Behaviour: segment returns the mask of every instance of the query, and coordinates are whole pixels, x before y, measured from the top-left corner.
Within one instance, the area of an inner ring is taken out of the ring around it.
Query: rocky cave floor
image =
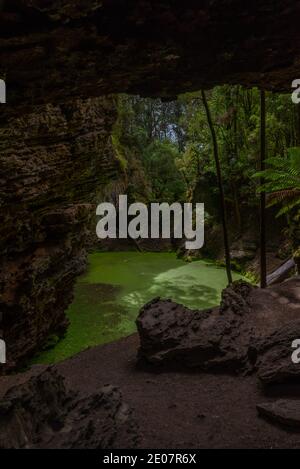
[[[241,281],[224,290],[220,307],[209,311],[193,312],[170,301],[155,300],[144,307],[137,320],[138,333],[119,341],[90,349],[52,367],[35,366],[26,372],[0,378],[0,448],[136,448],[300,448],[300,364],[294,364],[291,359],[293,340],[300,338],[300,278],[296,277],[264,291],[254,288]]]

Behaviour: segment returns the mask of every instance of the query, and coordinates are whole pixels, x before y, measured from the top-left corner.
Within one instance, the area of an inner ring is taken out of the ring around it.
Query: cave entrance
[[[248,176],[258,169],[258,92],[249,88],[255,86],[272,91],[290,90],[291,83],[299,76],[299,5],[295,2],[237,2],[204,2],[200,9],[199,2],[135,1],[118,0],[118,8],[109,0],[90,7],[90,2],[54,2],[3,0],[0,4],[0,79],[7,82],[7,104],[1,107],[1,207],[4,222],[1,229],[0,328],[5,337],[11,364],[20,363],[42,345],[49,333],[66,330],[65,310],[71,302],[74,283],[85,267],[85,247],[91,206],[101,194],[118,193],[125,187],[135,198],[137,190],[145,197],[159,197],[160,190],[165,198],[186,197],[203,200],[208,208],[207,228],[211,234],[208,249],[216,253],[220,236],[216,198],[216,175],[208,156],[212,148],[207,125],[203,121],[203,110],[197,110],[195,97],[180,98],[176,105],[170,101],[164,105],[174,117],[169,127],[163,124],[150,152],[153,158],[147,158],[148,143],[142,146],[143,161],[133,155],[141,133],[126,141],[116,128],[120,108],[113,94],[123,92],[161,98],[166,101],[185,92],[191,93],[225,83],[232,85],[221,98],[220,90],[207,93],[218,141],[224,177],[224,190],[230,231],[238,231],[239,235],[233,236],[232,257],[237,268],[251,261],[258,248],[255,236],[241,237],[247,223],[257,233],[257,214],[248,215],[248,206],[257,203],[255,193],[258,182]],[[294,161],[299,139],[298,111],[284,97],[276,99],[271,94],[267,96],[267,129],[268,155]],[[285,235],[286,240],[292,239],[295,258],[299,259],[297,230],[291,226],[292,235]],[[183,115],[180,106],[188,108],[191,117],[178,125],[176,114]],[[278,231],[267,222],[268,243]],[[282,260],[290,249],[284,241],[280,253]],[[148,188],[147,177],[151,172],[157,184]],[[160,115],[167,114],[160,103],[156,105]],[[146,106],[133,97],[136,107]],[[128,148],[132,151],[131,162],[127,161]],[[136,182],[130,188],[127,182],[134,178]],[[153,155],[161,156],[158,165]],[[127,179],[119,176],[127,171]],[[281,233],[287,228],[284,222]],[[248,87],[245,91],[238,84]]]
[[[129,202],[150,203],[200,201],[205,204],[206,220],[206,240],[204,248],[199,251],[186,251],[181,243],[173,239],[165,240],[96,240],[95,232],[96,220],[93,219],[89,241],[91,251],[88,270],[80,279],[75,288],[75,299],[67,311],[70,324],[65,338],[57,343],[53,335],[42,353],[35,357],[34,363],[51,363],[69,357],[88,347],[116,340],[136,331],[135,320],[140,308],[156,296],[170,298],[191,308],[204,309],[219,304],[221,291],[227,284],[224,266],[224,248],[217,177],[208,122],[200,91],[178,96],[177,100],[167,101],[123,94],[114,97],[117,118],[111,128],[110,171],[115,168],[110,181],[103,176],[106,167],[107,155],[102,167],[102,181],[97,190],[97,200],[116,203],[120,194],[127,194]],[[258,283],[260,258],[259,247],[259,180],[256,174],[260,168],[260,90],[224,85],[207,92],[207,98],[216,131],[227,211],[232,267],[234,279],[245,278],[254,283]],[[267,93],[267,122],[273,124],[268,129],[268,149],[270,156],[283,155],[284,161],[288,159],[292,147],[297,149],[299,118],[288,95]],[[281,207],[267,209],[267,241],[269,270],[274,270],[292,255],[292,239],[286,239],[287,219],[275,218]],[[197,262],[185,264],[180,259]],[[293,111],[293,120],[286,119]]]

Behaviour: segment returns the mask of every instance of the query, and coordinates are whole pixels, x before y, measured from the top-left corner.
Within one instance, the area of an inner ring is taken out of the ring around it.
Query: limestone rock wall
[[[0,331],[7,344],[8,368],[20,363],[42,344],[50,333],[62,333],[67,325],[65,310],[72,300],[74,279],[84,270],[86,257],[85,248],[89,218],[94,215],[94,208],[91,204],[97,201],[97,192],[118,174],[119,166],[113,152],[110,135],[115,118],[114,98],[95,98],[83,100],[77,99],[61,105],[49,105],[33,107],[30,112],[4,119],[0,126],[0,216]]]
[[[250,2],[238,0],[185,0],[100,0],[3,0],[0,15],[0,76],[7,78],[9,103],[52,102],[70,96],[95,96],[117,92],[127,92],[152,96],[173,96],[180,93],[224,83],[238,83],[250,86],[259,85],[272,89],[290,91],[292,80],[300,77],[299,47],[300,43],[299,17],[300,5],[294,0],[269,0]]]

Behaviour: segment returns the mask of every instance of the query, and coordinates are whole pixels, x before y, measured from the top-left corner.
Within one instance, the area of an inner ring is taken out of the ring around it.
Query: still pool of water
[[[75,298],[67,313],[70,320],[70,325],[65,337],[53,348],[42,352],[34,359],[33,363],[55,363],[71,356],[89,347],[116,340],[136,331],[135,320],[141,306],[155,297],[170,298],[191,308],[202,309],[218,305],[222,289],[226,286],[226,270],[206,261],[199,261],[187,263],[177,258],[174,253],[155,253],[119,252],[117,253],[94,253],[89,256],[89,267],[87,271],[78,281],[75,288]],[[239,275],[235,274],[233,279],[239,279]]]

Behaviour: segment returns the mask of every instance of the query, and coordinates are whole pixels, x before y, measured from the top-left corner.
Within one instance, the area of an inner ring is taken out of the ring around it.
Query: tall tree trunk
[[[238,229],[238,232],[241,233],[242,229],[242,222],[240,209],[239,202],[238,192],[236,182],[235,184],[235,180],[231,185],[232,189],[233,197],[234,208],[235,212],[235,216]]]
[[[236,90],[235,97],[235,103],[233,99],[233,104],[235,108],[233,125],[234,141],[234,153],[236,161],[238,161],[239,146],[238,135],[238,120],[239,98],[239,86],[237,85],[235,89]],[[236,217],[238,228],[239,233],[241,233],[242,223],[241,218],[241,214],[240,210],[238,193],[237,184],[235,180],[234,180],[232,184],[233,188],[233,192],[235,209]]]
[[[265,192],[261,192],[260,199],[260,272],[261,288],[266,288],[267,284],[267,273],[266,250],[266,196]],[[260,171],[265,171],[266,147],[266,104],[265,91],[261,89],[260,96],[261,119],[260,126]],[[261,178],[260,184],[264,184],[264,178]]]
[[[296,146],[299,146],[300,144],[300,106],[296,105],[298,106],[294,106],[294,107],[296,114]]]
[[[229,243],[227,225],[226,208],[224,192],[222,179],[222,175],[220,166],[218,145],[215,131],[211,116],[211,115],[205,92],[203,90],[201,91],[203,103],[205,108],[207,119],[211,134],[212,139],[214,156],[217,174],[218,184],[219,188],[221,211],[221,216],[223,229],[223,233],[225,254],[226,268],[228,283],[231,284],[232,282],[231,264]]]

